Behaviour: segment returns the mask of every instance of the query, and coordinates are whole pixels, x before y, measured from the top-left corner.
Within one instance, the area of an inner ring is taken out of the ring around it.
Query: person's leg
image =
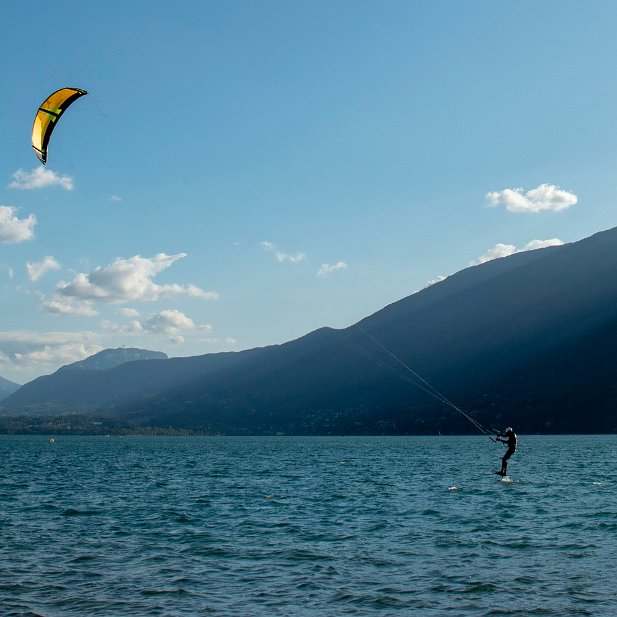
[[[514,450],[510,448],[509,447],[502,459],[502,475],[506,475],[507,473],[507,463],[512,454],[513,454]]]

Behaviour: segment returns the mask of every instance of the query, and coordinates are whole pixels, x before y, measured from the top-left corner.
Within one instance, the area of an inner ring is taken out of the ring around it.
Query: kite
[[[76,100],[88,92],[84,90],[75,88],[62,88],[49,96],[39,108],[35,117],[32,132],[32,146],[37,156],[44,165],[47,160],[47,149],[51,135],[59,119],[67,108]]]

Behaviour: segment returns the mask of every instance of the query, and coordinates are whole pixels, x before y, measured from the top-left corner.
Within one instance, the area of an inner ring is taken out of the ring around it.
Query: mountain
[[[405,380],[413,376],[397,359],[415,371],[456,404],[475,413],[484,425],[516,424],[520,431],[611,432],[617,430],[617,418],[613,403],[617,400],[617,360],[611,352],[617,330],[617,229],[572,244],[516,254],[464,270],[435,285],[392,304],[349,328],[339,331],[324,329],[267,351],[263,357],[223,369],[146,400],[125,406],[122,411],[143,423],[192,427],[214,432],[301,433],[463,432],[476,429],[463,417]]]
[[[4,378],[0,377],[0,401],[7,397],[21,387],[20,385]]]
[[[76,369],[87,370],[97,370],[102,371],[107,370],[128,362],[140,360],[164,360],[168,359],[168,355],[162,352],[145,350],[134,348],[123,348],[107,349],[100,352],[81,361],[76,362],[61,368],[60,370],[72,370]]]
[[[6,414],[34,407],[112,412],[139,425],[162,426],[231,434],[307,434],[460,433],[477,431],[471,423],[455,410],[427,394],[416,373],[487,427],[511,425],[519,432],[617,432],[617,355],[614,351],[617,340],[617,228],[571,244],[521,253],[465,269],[434,285],[390,305],[350,327],[342,330],[323,328],[286,344],[244,351],[156,361],[130,362],[105,371],[88,371],[88,384],[82,379],[62,383],[64,368],[53,375],[46,393],[35,380],[2,402]]]
[[[4,416],[8,407],[11,414],[15,411],[27,413],[46,413],[61,410],[92,409],[108,405],[118,396],[126,396],[127,392],[139,392],[142,385],[138,376],[140,363],[168,361],[168,356],[161,352],[131,348],[105,349],[83,360],[61,367],[54,374],[40,377],[26,384],[11,396],[2,401]],[[107,379],[108,374],[117,375],[113,370],[123,366],[120,372],[124,376],[119,384]],[[136,372],[131,374],[131,369],[124,365],[131,365]]]

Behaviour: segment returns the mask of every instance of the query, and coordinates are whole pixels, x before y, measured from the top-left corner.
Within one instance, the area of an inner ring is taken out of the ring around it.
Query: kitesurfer
[[[508,426],[503,433],[497,433],[496,440],[501,442],[507,444],[508,448],[502,459],[502,464],[501,471],[497,473],[503,476],[507,476],[507,468],[508,460],[516,450],[517,441],[517,437],[512,428]]]

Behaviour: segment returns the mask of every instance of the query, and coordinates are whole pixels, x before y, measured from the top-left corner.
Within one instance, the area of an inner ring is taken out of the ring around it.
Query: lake
[[[617,553],[617,436],[522,436],[509,466],[511,483],[502,482],[494,473],[506,448],[484,437],[57,437],[53,444],[44,436],[0,436],[0,614],[21,616],[338,615],[617,615],[614,557]]]

